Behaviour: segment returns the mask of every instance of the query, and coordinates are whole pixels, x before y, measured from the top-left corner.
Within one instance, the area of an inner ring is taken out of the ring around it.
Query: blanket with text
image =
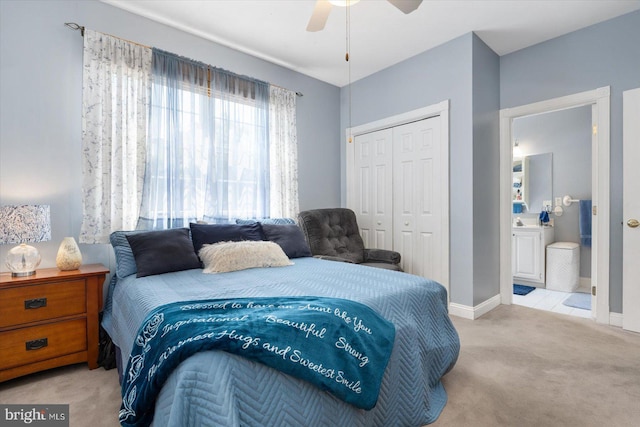
[[[139,330],[124,375],[122,390],[123,400],[119,417],[123,426],[142,426],[151,424],[156,396],[173,369],[189,356],[199,351],[210,350],[222,350],[249,358],[311,383],[345,401],[363,409],[372,409],[376,404],[383,375],[393,348],[395,333],[394,325],[363,304],[349,300],[321,297],[264,297],[208,300],[170,303],[151,312]]]

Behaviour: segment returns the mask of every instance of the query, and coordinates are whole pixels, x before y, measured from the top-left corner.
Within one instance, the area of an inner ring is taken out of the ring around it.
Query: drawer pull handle
[[[36,309],[44,307],[48,306],[47,305],[47,298],[37,298],[35,299],[25,300],[24,303],[25,309]]]
[[[40,339],[32,340],[26,342],[26,351],[37,350],[48,346],[48,339],[46,338],[42,338]]]

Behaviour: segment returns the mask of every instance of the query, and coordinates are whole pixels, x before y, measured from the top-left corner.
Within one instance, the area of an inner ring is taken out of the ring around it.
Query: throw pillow
[[[253,224],[259,222],[262,224],[296,224],[296,221],[292,218],[264,218],[262,219],[236,219],[236,224]]]
[[[199,224],[191,223],[190,225],[193,244],[196,253],[198,253],[204,244],[212,244],[225,241],[245,241],[243,240],[255,241],[264,240],[264,236],[260,223],[246,224]]]
[[[189,230],[184,228],[153,231],[128,235],[126,237],[131,247],[137,268],[137,277],[142,277],[177,271],[200,268],[200,262],[194,250],[189,234]]]
[[[302,231],[297,225],[293,224],[280,225],[268,224],[263,223],[262,226],[263,231],[267,240],[277,243],[289,258],[306,257],[311,257],[312,255],[311,251]]]
[[[222,242],[210,245],[206,245],[199,251],[199,255],[204,264],[204,268],[203,273],[214,273],[229,272],[252,268],[267,267],[275,267],[292,265],[292,263],[283,251],[280,246],[275,243],[267,241],[243,241],[239,242]]]
[[[134,256],[126,236],[130,235],[143,233],[148,231],[116,231],[110,234],[110,242],[113,248],[116,262],[116,274],[117,278],[121,279],[137,272],[137,269]]]

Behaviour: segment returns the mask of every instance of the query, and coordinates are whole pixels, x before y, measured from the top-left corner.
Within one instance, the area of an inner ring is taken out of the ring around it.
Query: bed
[[[110,237],[116,258],[116,271],[109,288],[102,324],[116,346],[121,360],[118,367],[126,384],[126,372],[141,327],[155,311],[175,303],[237,299],[322,298],[350,301],[367,307],[393,326],[395,333],[388,358],[380,372],[379,392],[371,409],[362,409],[311,383],[240,355],[213,349],[196,352],[183,360],[163,380],[150,411],[152,417],[138,425],[171,426],[300,426],[381,426],[385,425],[420,426],[436,421],[448,398],[440,380],[456,363],[460,345],[458,336],[448,316],[446,291],[440,284],[424,278],[400,272],[314,258],[307,252],[295,226],[286,225],[292,233],[277,233],[266,237],[259,223],[230,228],[212,226],[204,229],[182,229],[178,238],[175,232],[116,232]],[[195,266],[190,262],[175,266],[176,255],[159,260],[163,253],[203,249],[206,241],[217,247],[231,240],[272,240],[283,249],[288,262],[281,266],[244,268],[234,271],[207,274],[207,262]],[[146,268],[143,254],[147,256],[146,263],[161,264],[160,273],[140,274]],[[319,329],[325,320],[318,320]]]

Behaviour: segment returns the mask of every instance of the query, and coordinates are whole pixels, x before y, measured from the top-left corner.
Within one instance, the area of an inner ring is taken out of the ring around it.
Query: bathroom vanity
[[[546,253],[546,246],[554,241],[554,231],[553,227],[547,226],[529,225],[517,226],[514,225],[512,229],[512,264],[513,278],[516,283],[540,287],[545,287]]]

